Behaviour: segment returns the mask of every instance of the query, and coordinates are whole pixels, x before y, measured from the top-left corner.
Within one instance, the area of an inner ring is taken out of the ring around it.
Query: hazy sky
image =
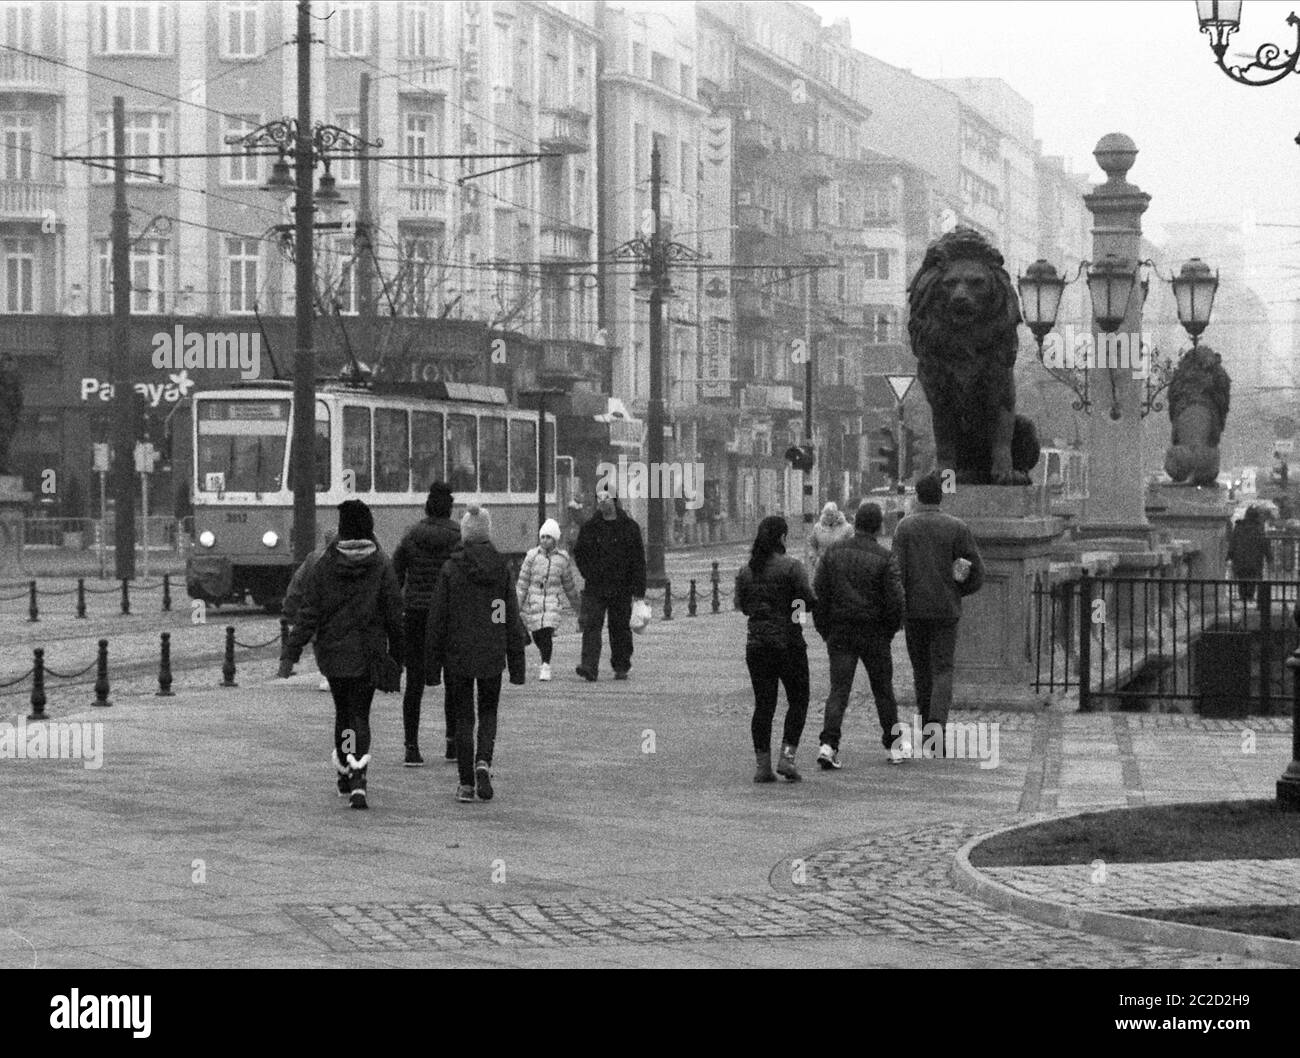
[[[956,2],[819,0],[810,4],[827,21],[848,17],[855,47],[925,77],[993,76],[1004,79],[1035,106],[1035,132],[1046,153],[1063,155],[1076,171],[1101,179],[1091,152],[1100,136],[1113,130],[1131,135],[1141,151],[1129,178],[1154,197],[1143,226],[1159,242],[1161,222],[1206,219],[1237,221],[1252,213],[1258,224],[1252,239],[1255,261],[1267,272],[1253,276],[1253,285],[1268,302],[1300,295],[1300,254],[1300,147],[1293,141],[1300,130],[1300,73],[1267,88],[1235,84],[1216,67],[1207,36],[1200,34],[1193,0],[970,0]],[[1233,37],[1230,52],[1250,52],[1269,41],[1291,51],[1297,39],[1285,17],[1300,4],[1244,0],[1241,30]],[[1297,225],[1292,230],[1267,224]]]

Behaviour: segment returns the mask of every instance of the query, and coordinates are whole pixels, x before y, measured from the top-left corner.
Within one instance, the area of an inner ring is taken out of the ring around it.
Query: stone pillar
[[[24,542],[23,519],[33,494],[23,490],[23,480],[16,476],[0,475],[0,578],[12,578],[26,576],[22,563]]]
[[[1033,589],[1036,575],[1047,585],[1053,560],[1052,551],[1065,529],[1064,519],[1048,514],[1044,494],[1036,487],[992,486],[959,486],[955,494],[945,497],[941,509],[966,521],[974,534],[985,565],[985,581],[982,590],[964,600],[957,647],[954,708],[1032,708],[1049,695],[1033,691],[1037,633]],[[1051,651],[1051,642],[1043,642],[1043,649]]]
[[[1090,494],[1084,505],[1077,535],[1090,539],[1113,538],[1151,540],[1152,530],[1145,513],[1145,484],[1142,460],[1143,419],[1141,413],[1145,382],[1133,377],[1132,369],[1096,367],[1089,372],[1091,407],[1088,438]],[[1151,197],[1125,179],[1138,154],[1135,143],[1126,135],[1112,132],[1099,141],[1093,155],[1108,178],[1083,199],[1093,218],[1093,263],[1112,253],[1134,269],[1141,258],[1141,220]],[[1135,282],[1119,333],[1135,337],[1141,334],[1144,294],[1140,282]],[[1092,323],[1099,359],[1109,345],[1110,337],[1100,333]]]
[[[1188,575],[1196,579],[1219,579],[1224,577],[1228,535],[1227,527],[1233,508],[1226,489],[1167,483],[1150,486],[1147,503],[1148,517],[1154,527],[1193,544],[1197,551],[1191,558]]]

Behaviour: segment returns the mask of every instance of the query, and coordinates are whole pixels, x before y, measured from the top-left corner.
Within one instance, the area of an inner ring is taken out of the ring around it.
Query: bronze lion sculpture
[[[1222,365],[1221,356],[1207,346],[1199,346],[1183,355],[1170,379],[1168,401],[1172,430],[1171,445],[1165,456],[1165,470],[1175,482],[1206,486],[1216,485],[1220,469],[1219,443],[1229,409],[1230,377]]]
[[[908,288],[908,333],[918,364],[918,377],[932,411],[937,470],[954,469],[959,484],[1025,485],[1041,454],[1034,423],[1015,413],[1014,366],[1018,351],[1019,301],[999,252],[975,230],[960,226],[932,243]]]

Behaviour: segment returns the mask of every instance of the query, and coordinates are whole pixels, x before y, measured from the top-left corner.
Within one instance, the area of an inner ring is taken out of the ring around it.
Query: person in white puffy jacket
[[[807,566],[810,577],[814,576],[824,553],[834,544],[854,537],[854,528],[835,502],[827,502],[824,507],[818,520],[815,524],[809,540]]]
[[[547,519],[539,531],[539,544],[528,552],[523,561],[516,587],[521,615],[528,633],[542,655],[538,679],[545,682],[551,679],[551,663],[554,630],[559,626],[562,606],[565,598],[576,613],[579,609],[580,601],[574,577],[574,564],[568,553],[559,547],[560,529],[555,519]]]

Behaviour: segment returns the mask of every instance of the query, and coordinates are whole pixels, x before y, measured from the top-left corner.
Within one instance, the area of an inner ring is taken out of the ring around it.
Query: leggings
[[[552,654],[554,629],[548,627],[540,629],[532,634],[532,640],[539,650],[543,664],[550,664]]]

